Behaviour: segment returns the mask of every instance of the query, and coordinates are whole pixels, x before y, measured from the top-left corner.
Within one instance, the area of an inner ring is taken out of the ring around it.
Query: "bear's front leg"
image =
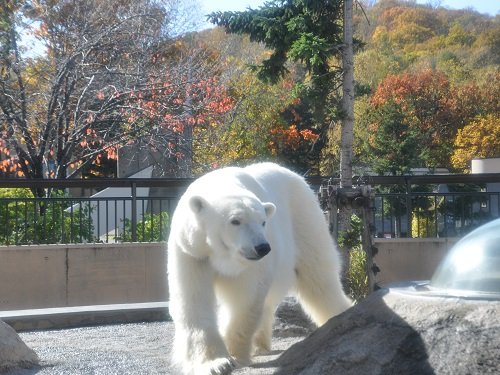
[[[218,332],[209,332],[212,330],[207,330],[199,331],[191,329],[178,329],[176,327],[173,356],[174,364],[181,370],[182,374],[189,375],[226,375],[231,373],[236,364],[229,355],[223,342]]]
[[[251,363],[251,359],[253,340],[262,318],[263,307],[266,290],[265,286],[258,290],[248,290],[248,285],[253,285],[242,274],[239,279],[231,279],[217,283],[217,289],[218,295],[222,299],[224,308],[222,321],[223,325],[222,330],[225,344],[230,355],[234,357],[239,364],[243,365],[247,365]]]
[[[170,300],[169,311],[175,325],[175,334],[173,352],[173,363],[186,375],[225,375],[230,373],[236,365],[227,350],[218,330],[217,321],[217,310],[214,289],[214,278],[213,271],[208,261],[195,258],[174,248],[169,249],[168,272]]]

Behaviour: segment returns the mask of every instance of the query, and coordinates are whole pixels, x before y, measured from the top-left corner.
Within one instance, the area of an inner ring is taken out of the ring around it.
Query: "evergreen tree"
[[[336,89],[341,86],[342,69],[331,62],[340,56],[343,35],[342,10],[343,1],[337,0],[318,1],[304,0],[274,0],[265,3],[262,7],[241,12],[215,12],[208,16],[210,21],[222,27],[229,33],[248,34],[252,41],[263,43],[271,52],[268,58],[263,60],[261,64],[252,66],[259,78],[267,82],[276,83],[288,72],[287,65],[289,61],[303,64],[308,74],[305,81],[301,84],[302,94],[312,106],[311,111],[317,127],[316,132],[320,134],[314,151],[317,156],[326,139],[326,132],[332,119],[338,117],[338,93]]]

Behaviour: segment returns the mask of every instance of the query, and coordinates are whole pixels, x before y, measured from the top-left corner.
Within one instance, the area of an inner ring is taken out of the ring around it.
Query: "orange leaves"
[[[300,134],[304,140],[311,142],[316,142],[319,137],[319,135],[314,133],[309,129],[305,129],[300,131]]]
[[[296,125],[293,124],[287,128],[279,128],[271,130],[272,140],[269,145],[272,152],[275,156],[278,152],[284,148],[292,149],[294,151],[298,150],[304,143],[308,144],[313,143],[318,139],[319,135],[316,134],[309,129],[298,130]]]
[[[7,158],[9,159],[0,160],[0,171],[8,176],[17,177],[22,177],[25,175],[24,174],[21,169],[21,164],[14,158]]]
[[[385,104],[389,99],[399,104],[404,104],[405,101],[412,100],[429,100],[442,99],[447,98],[450,90],[449,81],[444,73],[428,68],[419,71],[397,75],[389,75],[380,83],[371,99],[372,104],[376,106]]]
[[[112,160],[116,160],[118,159],[118,155],[117,148],[113,146],[112,146],[105,149],[107,158]]]
[[[98,165],[100,165],[102,162],[102,154],[98,154],[95,159],[93,163],[93,164]]]
[[[9,159],[5,160],[1,160],[0,163],[0,171],[5,172],[11,172],[12,164],[11,160]]]
[[[83,161],[81,160],[76,160],[70,163],[69,164],[69,168],[72,169],[76,169],[80,167],[82,165]]]

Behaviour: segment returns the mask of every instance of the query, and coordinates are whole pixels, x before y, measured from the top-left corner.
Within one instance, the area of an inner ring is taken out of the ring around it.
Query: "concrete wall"
[[[375,241],[375,246],[378,250],[378,254],[375,256],[374,261],[380,269],[380,273],[376,275],[376,282],[382,286],[393,282],[413,280],[426,280],[430,279],[441,260],[453,244],[457,242],[458,238],[426,238],[420,239],[412,238],[390,239],[377,239]]]
[[[0,247],[0,310],[31,309],[40,308],[167,301],[168,297],[166,277],[166,253],[164,244],[154,243],[146,244],[99,244],[65,245],[17,246]],[[375,261],[382,271],[377,276],[377,282],[382,285],[396,281],[429,279],[447,250],[457,240],[453,239],[376,239],[375,246],[379,249]]]
[[[14,246],[0,247],[0,310],[28,309],[37,308],[147,302],[166,301],[168,297],[166,278],[166,256],[165,245],[156,243],[148,244],[138,244],[105,244]]]

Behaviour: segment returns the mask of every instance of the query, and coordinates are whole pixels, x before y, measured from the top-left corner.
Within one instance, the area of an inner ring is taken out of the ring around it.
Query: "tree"
[[[403,112],[408,119],[407,124],[420,133],[419,145],[422,151],[420,160],[428,167],[449,167],[449,156],[454,136],[461,125],[462,121],[457,110],[458,102],[455,88],[451,86],[449,81],[443,73],[430,69],[425,69],[415,72],[388,76],[380,83],[371,99],[374,108],[376,109],[390,102],[396,103],[399,107],[389,107]]]
[[[200,33],[197,38],[214,56],[221,71],[221,80],[227,89],[227,93],[232,99],[234,109],[229,112],[220,126],[199,127],[195,130],[194,161],[197,174],[206,172],[216,167],[222,167],[230,164],[235,165],[273,158],[270,146],[273,131],[287,127],[287,121],[283,118],[282,113],[295,97],[293,90],[293,78],[291,74],[276,85],[270,85],[259,80],[248,68],[248,64],[255,63],[261,59],[266,53],[263,47],[257,46],[246,37],[239,35],[227,34],[220,28],[214,28]]]
[[[325,143],[326,133],[331,121],[340,111],[330,109],[338,107],[338,93],[336,88],[340,87],[341,68],[333,63],[333,58],[339,56],[338,50],[342,44],[342,1],[316,2],[301,0],[293,0],[281,1],[276,0],[268,2],[262,7],[256,10],[250,9],[244,12],[216,12],[208,16],[210,21],[225,28],[226,32],[240,34],[248,34],[251,41],[260,42],[270,49],[269,57],[253,67],[259,78],[267,82],[275,83],[285,76],[288,71],[287,63],[290,61],[303,64],[308,74],[306,80],[299,86],[302,90],[301,97],[306,95],[312,105],[311,111],[317,127],[314,132],[320,135],[317,142],[320,147]]]
[[[311,161],[315,154],[313,147],[317,138],[308,110],[310,108],[294,89],[296,82],[302,78],[301,69],[292,64],[288,66],[289,72],[280,81],[273,85],[258,79],[254,73],[248,69],[248,64],[255,64],[267,55],[267,51],[261,46],[255,45],[245,36],[225,33],[220,27],[203,32],[198,37],[215,56],[222,71],[221,79],[227,87],[227,91],[234,103],[234,109],[226,117],[222,126],[198,127],[195,131],[195,150],[194,155],[197,173],[205,172],[217,167],[228,165],[235,165],[264,160],[273,160],[304,174],[309,170]]]
[[[500,117],[496,114],[490,114],[485,116],[477,118],[458,131],[454,143],[454,151],[451,157],[451,161],[454,167],[465,171],[469,171],[469,164],[472,159],[481,158],[487,158],[500,157]]]
[[[170,26],[175,23],[176,2],[172,0],[162,3],[148,0],[134,1],[69,0],[51,1],[20,2],[8,9],[8,22],[2,22],[0,75],[0,131],[5,141],[3,149],[12,171],[27,178],[72,177],[100,163],[105,157],[115,159],[119,147],[140,140],[150,140],[154,149],[176,165],[190,156],[189,132],[192,128],[220,115],[228,108],[227,97],[223,93],[223,86],[214,75],[215,70],[203,50],[191,50],[186,54],[181,42],[173,33]],[[25,18],[34,21],[30,29],[41,45],[45,46],[46,53],[38,57],[29,57],[21,50],[16,29]]]
[[[412,132],[405,135],[419,133],[418,142],[420,150],[419,159],[415,161],[428,168],[442,167],[453,168],[453,164],[450,159],[454,148],[454,141],[458,131],[477,116],[483,116],[489,113],[498,113],[498,100],[492,99],[498,95],[497,83],[498,75],[488,75],[488,81],[479,85],[475,82],[470,81],[453,85],[442,71],[427,68],[413,72],[387,76],[379,85],[370,99],[372,106],[366,110],[362,122],[366,123],[375,122],[372,126],[371,133],[375,132],[378,128],[377,123],[383,119],[375,120],[373,115],[383,110],[389,118],[402,115],[401,121],[412,128]],[[391,102],[397,104],[387,107],[386,104]]]
[[[195,140],[195,156],[198,172],[205,172],[214,168],[232,164],[234,165],[278,157],[282,150],[274,146],[280,133],[287,128],[287,123],[281,115],[287,104],[291,102],[293,95],[290,89],[290,80],[273,86],[264,83],[256,79],[255,75],[247,70],[234,76],[227,82],[228,92],[234,102],[234,110],[226,119],[222,126],[211,126],[207,128],[197,128]]]
[[[369,136],[366,143],[367,153],[371,159],[371,167],[377,174],[382,175],[389,173],[392,175],[402,175],[411,173],[411,168],[420,167],[422,160],[422,135],[414,123],[416,119],[409,116],[401,105],[393,101],[389,101],[370,112],[368,119],[368,124]]]

